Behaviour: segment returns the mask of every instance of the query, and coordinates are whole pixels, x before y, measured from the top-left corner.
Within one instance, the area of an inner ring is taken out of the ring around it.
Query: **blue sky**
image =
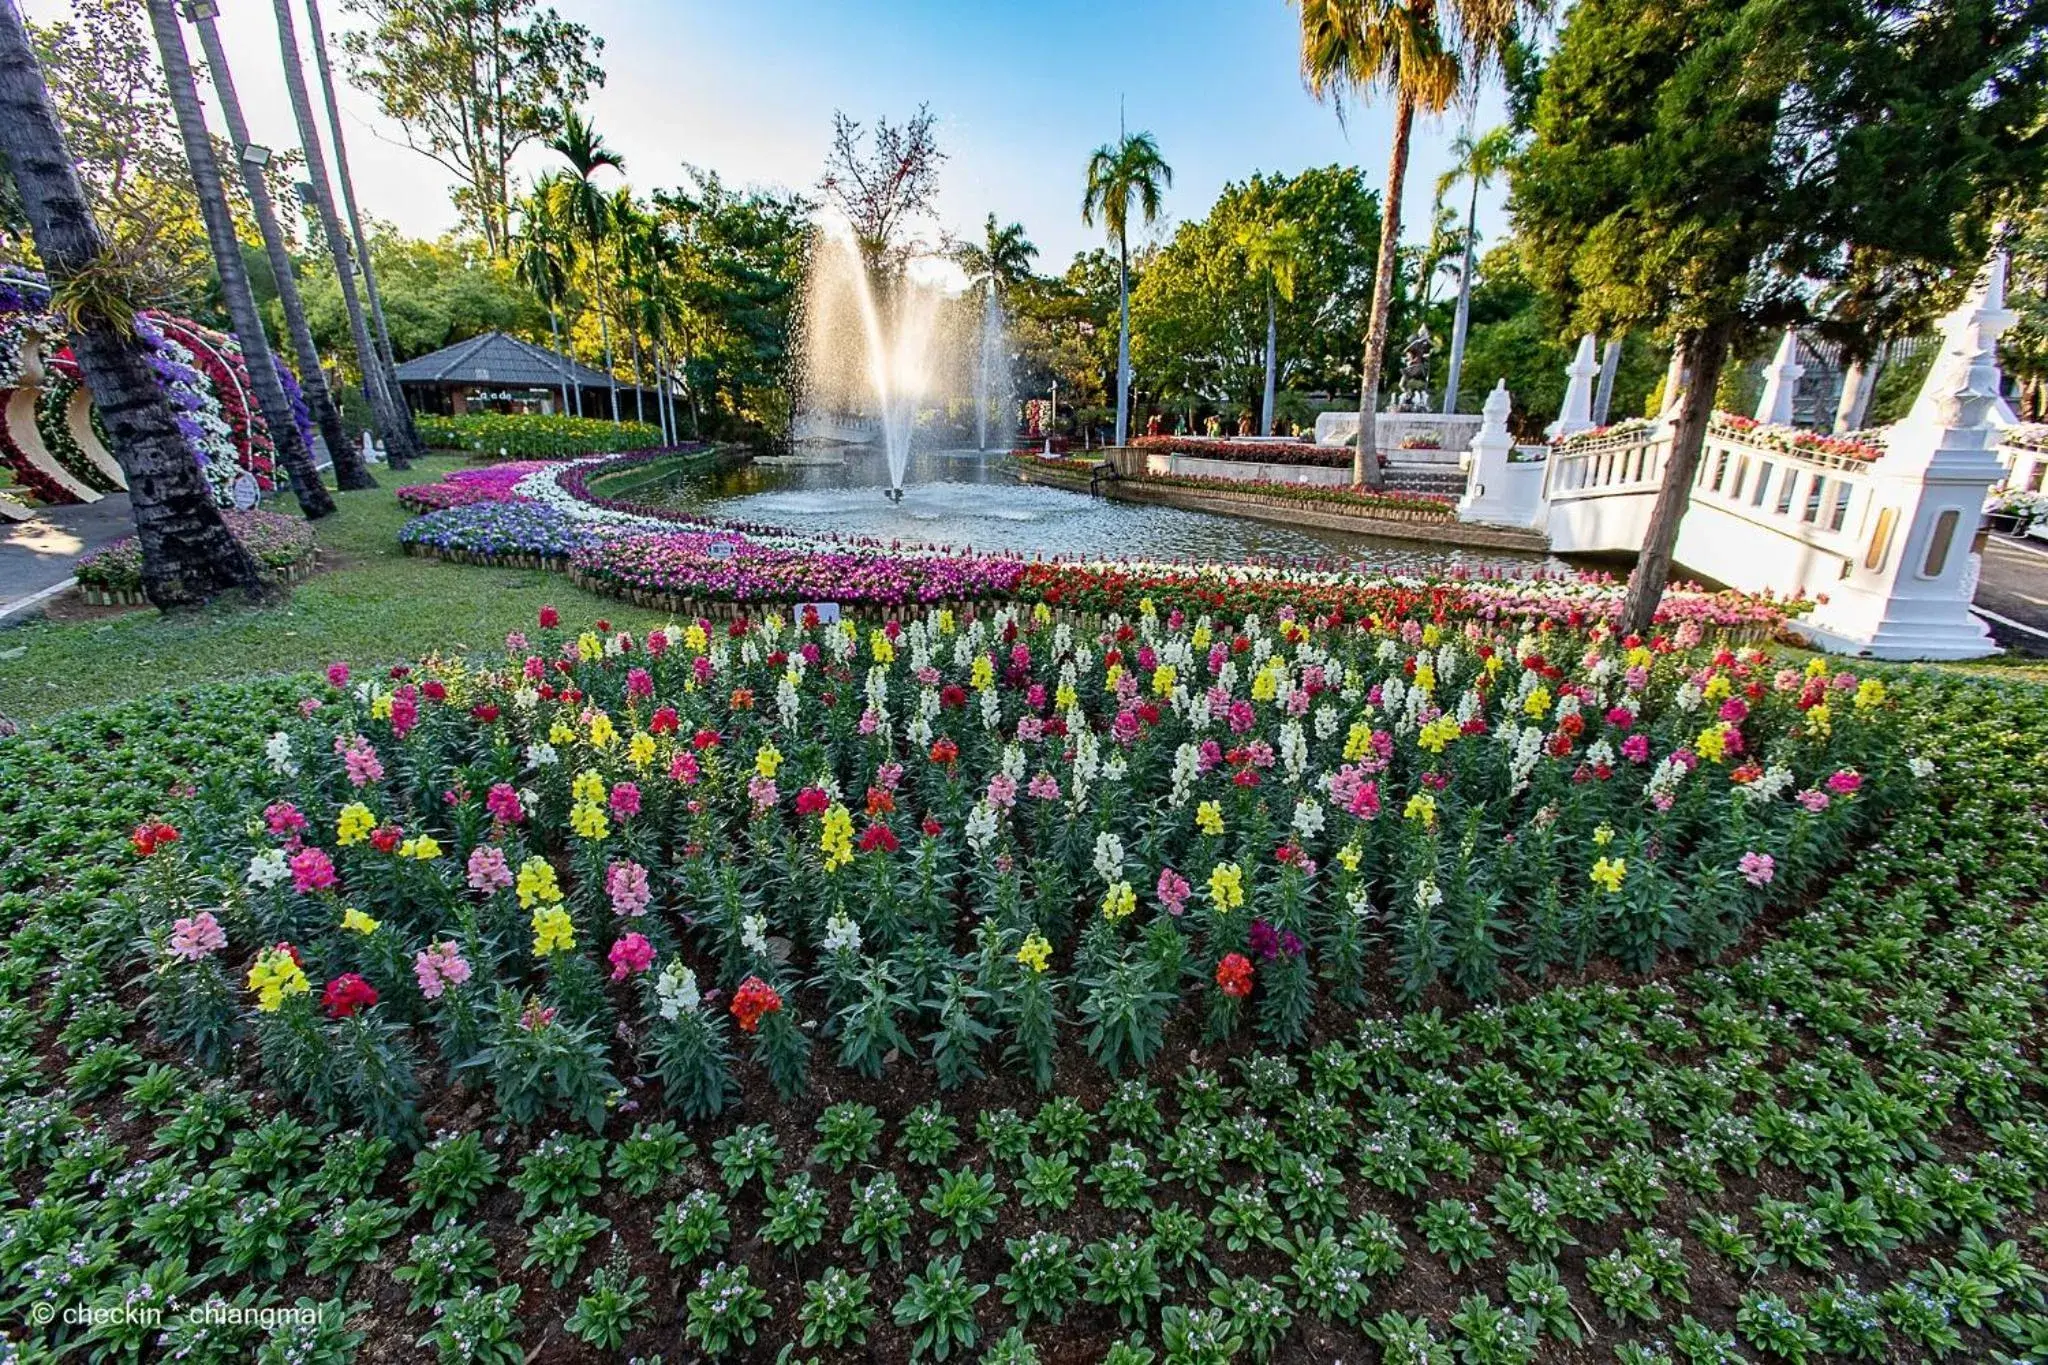
[[[558,10],[603,34],[608,84],[591,100],[591,114],[641,190],[680,183],[685,161],[713,168],[733,183],[809,188],[822,168],[835,107],[858,119],[904,118],[926,101],[938,117],[945,164],[938,207],[942,227],[974,233],[987,212],[1024,224],[1048,269],[1101,239],[1078,215],[1086,157],[1115,136],[1121,95],[1131,128],[1153,131],[1176,176],[1163,225],[1204,214],[1224,183],[1258,170],[1288,171],[1335,162],[1362,165],[1375,186],[1383,180],[1390,118],[1380,105],[1349,108],[1345,124],[1305,92],[1297,74],[1297,13],[1285,0],[1037,0],[1033,3],[970,3],[966,0],[552,0]],[[370,212],[418,235],[434,235],[454,224],[441,168],[407,148],[367,95],[345,88],[342,100],[359,192]],[[269,5],[260,0],[223,0],[223,29],[255,138],[282,146],[294,142]],[[1419,125],[1403,217],[1414,239],[1461,111]],[[1482,232],[1492,238],[1501,228],[1497,189],[1483,199]],[[1488,91],[1476,114],[1483,129],[1503,117],[1498,91]],[[27,0],[32,18],[60,15],[68,0]],[[338,0],[323,0],[329,25],[346,26]]]

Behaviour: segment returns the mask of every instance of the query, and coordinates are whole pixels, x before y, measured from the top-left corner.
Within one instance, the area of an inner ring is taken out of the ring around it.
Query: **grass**
[[[324,563],[333,566],[274,606],[221,606],[169,617],[144,609],[109,618],[29,623],[0,634],[0,713],[20,722],[38,721],[74,708],[103,704],[196,683],[296,673],[344,658],[361,670],[416,658],[426,653],[498,648],[506,631],[531,628],[541,604],[558,604],[565,620],[587,621],[600,615],[635,631],[664,620],[664,616],[577,590],[562,576],[545,572],[460,566],[403,554],[395,535],[410,514],[393,497],[399,485],[429,482],[466,461],[439,455],[419,462],[407,473],[380,472],[380,489],[337,494],[342,512],[315,527]]]

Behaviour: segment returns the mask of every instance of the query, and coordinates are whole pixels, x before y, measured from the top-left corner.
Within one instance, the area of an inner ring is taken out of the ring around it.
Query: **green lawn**
[[[433,650],[497,649],[506,631],[531,627],[541,604],[556,603],[566,621],[582,623],[601,615],[635,630],[662,620],[656,614],[580,591],[555,573],[451,565],[403,555],[395,536],[408,515],[392,494],[400,484],[429,482],[465,462],[449,456],[429,458],[402,475],[380,470],[381,489],[338,495],[343,511],[316,528],[328,571],[298,587],[286,604],[265,608],[225,607],[169,618],[147,609],[95,621],[30,623],[0,633],[0,715],[31,722],[63,711],[200,682],[297,672],[345,658],[360,669],[411,659]]]

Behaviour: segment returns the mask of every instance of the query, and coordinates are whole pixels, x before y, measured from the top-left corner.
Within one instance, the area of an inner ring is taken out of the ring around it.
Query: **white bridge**
[[[2015,318],[2003,305],[2005,262],[1998,257],[1960,308],[1944,320],[1941,351],[1909,416],[1881,432],[1834,439],[1789,428],[1789,394],[1798,374],[1789,337],[1770,373],[1757,422],[1716,413],[1693,477],[1674,555],[1683,569],[1734,588],[1816,601],[1797,627],[1824,648],[1885,658],[1966,658],[1996,652],[1987,630],[1969,610],[1977,581],[1985,495],[2008,478],[2036,478],[2048,452],[2000,449],[2005,433],[1995,356],[1997,337]],[[1468,487],[1459,507],[1461,519],[1542,529],[1558,554],[1637,551],[1644,543],[1673,449],[1669,417],[1589,431],[1578,364],[1554,442],[1545,448],[1515,447],[1507,432],[1509,397],[1503,385],[1490,396],[1467,459]]]

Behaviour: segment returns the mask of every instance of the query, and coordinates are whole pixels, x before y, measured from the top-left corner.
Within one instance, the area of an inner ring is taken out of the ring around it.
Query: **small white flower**
[[[290,739],[286,733],[280,731],[273,734],[265,744],[265,755],[274,773],[287,776],[296,775],[298,768]]]
[[[825,952],[830,953],[846,950],[857,954],[862,948],[862,935],[858,923],[842,911],[834,913],[828,920],[821,946]]]
[[[741,942],[743,947],[753,953],[765,956],[768,952],[768,945],[766,936],[767,922],[765,916],[756,914],[743,917],[741,924]]]
[[[552,766],[559,761],[557,752],[551,744],[541,740],[526,747],[525,756],[527,766],[533,768]]]
[[[673,959],[663,970],[656,983],[656,991],[662,1018],[673,1021],[684,1011],[694,1011],[699,1007],[701,996],[694,971]]]
[[[261,889],[269,889],[289,879],[291,875],[285,853],[277,848],[258,852],[250,861],[247,870],[247,880],[251,886]]]

